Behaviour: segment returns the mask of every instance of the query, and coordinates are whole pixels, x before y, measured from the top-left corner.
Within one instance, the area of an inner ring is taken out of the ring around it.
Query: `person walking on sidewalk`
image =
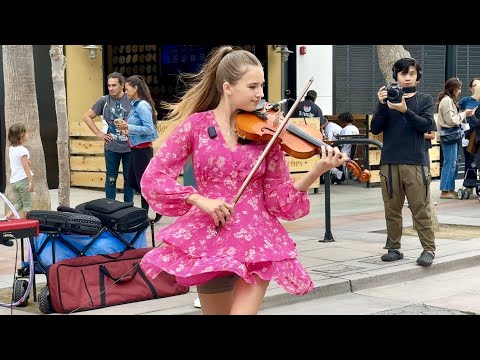
[[[406,196],[409,206],[423,250],[416,262],[422,266],[431,266],[435,255],[435,237],[433,229],[430,189],[431,178],[426,157],[424,134],[432,129],[434,121],[434,103],[431,95],[416,91],[404,94],[398,102],[387,101],[387,88],[383,85],[377,93],[379,101],[371,122],[371,132],[376,135],[383,132],[383,145],[380,164],[380,175],[387,230],[387,241],[385,247],[389,251],[380,258],[384,261],[395,261],[403,258],[403,253],[400,252],[403,223],[402,212]],[[395,62],[392,68],[393,79],[403,88],[415,86],[417,81],[421,80],[421,67],[414,58],[402,58]]]
[[[166,245],[151,250],[143,257],[140,266],[149,277],[154,278],[162,271],[175,275],[179,284],[197,287],[203,314],[257,314],[270,281],[274,280],[284,289],[293,295],[304,295],[314,288],[311,278],[297,258],[298,254],[293,241],[278,219],[293,220],[307,215],[311,208],[307,189],[323,173],[349,160],[338,148],[322,147],[320,160],[299,180],[293,181],[288,168],[285,155],[278,144],[273,145],[234,207],[231,203],[267,144],[253,142],[239,143],[235,128],[235,121],[239,110],[254,112],[263,96],[264,72],[261,63],[255,55],[245,50],[224,46],[213,50],[200,72],[194,75],[189,88],[178,103],[167,105],[170,112],[168,117],[175,126],[146,169],[141,181],[142,193],[154,210],[168,216],[180,216],[174,223],[160,230],[155,237]],[[191,154],[196,188],[179,184],[176,180]]]
[[[105,189],[106,197],[110,199],[115,199],[117,191],[116,184],[119,172],[120,162],[123,166],[124,190],[123,198],[125,202],[134,202],[134,190],[129,185],[128,170],[131,155],[131,151],[127,142],[128,138],[126,134],[119,131],[115,128],[114,120],[119,119],[126,119],[131,109],[130,101],[124,92],[125,77],[116,71],[108,75],[107,80],[109,94],[101,97],[84,115],[84,121],[93,133],[98,137],[102,138],[104,142],[104,153],[106,169],[105,184]],[[98,129],[94,121],[97,116],[101,116],[103,125],[102,131]]]
[[[466,123],[466,117],[470,116],[474,113],[474,109],[469,109],[459,112],[457,104],[458,98],[461,91],[462,83],[458,78],[454,77],[447,80],[444,85],[444,89],[438,95],[437,103],[438,109],[438,123],[441,147],[443,156],[443,164],[441,172],[440,181],[441,199],[459,199],[455,190],[455,180],[458,173],[459,151],[462,142],[461,135],[461,123]],[[452,137],[451,134],[456,134],[456,137]]]

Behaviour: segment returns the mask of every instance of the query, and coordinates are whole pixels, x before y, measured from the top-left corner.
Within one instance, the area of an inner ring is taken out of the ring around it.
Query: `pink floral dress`
[[[175,275],[179,284],[190,286],[198,285],[220,276],[235,273],[249,283],[254,283],[253,273],[265,280],[274,280],[288,292],[302,295],[313,289],[312,280],[298,260],[295,244],[277,218],[292,220],[308,215],[310,208],[308,194],[294,188],[284,154],[279,145],[274,145],[258,169],[235,206],[231,220],[222,226],[216,235],[214,222],[210,215],[185,201],[189,195],[196,192],[210,198],[220,198],[231,202],[267,144],[250,143],[245,145],[238,144],[233,148],[227,146],[212,110],[191,115],[177,127],[165,143],[160,147],[148,166],[141,180],[142,194],[155,212],[168,216],[180,216],[175,222],[157,232],[156,239],[164,242],[167,246],[157,247],[148,252],[141,261],[141,268],[153,279],[162,271]],[[176,180],[190,154],[197,187],[179,185]],[[217,137],[211,139],[206,129],[210,126],[215,126]]]

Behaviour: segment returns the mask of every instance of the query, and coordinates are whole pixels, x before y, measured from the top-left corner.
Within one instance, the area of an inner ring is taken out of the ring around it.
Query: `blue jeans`
[[[440,191],[455,191],[455,180],[457,176],[458,172],[458,157],[459,153],[458,151],[459,147],[459,143],[447,144],[441,144],[443,158],[443,164],[441,172],[440,183]]]
[[[128,184],[128,170],[131,154],[130,152],[120,153],[105,150],[106,172],[105,189],[106,193],[106,197],[111,199],[115,199],[117,190],[116,189],[116,183],[119,171],[120,161],[122,161],[123,170],[124,186],[124,202],[133,202],[134,191]]]

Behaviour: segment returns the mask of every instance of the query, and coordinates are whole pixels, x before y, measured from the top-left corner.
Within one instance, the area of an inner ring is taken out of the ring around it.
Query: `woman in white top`
[[[465,121],[466,117],[473,114],[473,109],[467,109],[461,112],[458,111],[458,98],[461,92],[462,83],[458,78],[454,77],[446,81],[443,91],[438,94],[438,124],[439,128],[437,133],[440,139],[443,156],[443,163],[440,181],[440,187],[441,193],[440,198],[445,199],[454,199],[458,198],[455,189],[455,182],[458,172],[458,150],[461,145],[461,136],[456,142],[446,142],[441,140],[441,135],[445,134],[455,128],[458,128],[459,135],[461,133],[460,124]]]

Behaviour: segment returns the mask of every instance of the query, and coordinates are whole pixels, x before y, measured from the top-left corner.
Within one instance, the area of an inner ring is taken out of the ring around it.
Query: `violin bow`
[[[315,78],[311,77],[300,94],[297,98],[287,114],[284,118],[268,143],[252,169],[232,201],[232,204],[235,205],[241,196],[255,173],[268,153],[278,137],[285,127],[289,119],[297,108],[298,104],[304,96],[313,82]],[[222,226],[222,222],[216,227],[215,231],[218,235],[218,232]]]

